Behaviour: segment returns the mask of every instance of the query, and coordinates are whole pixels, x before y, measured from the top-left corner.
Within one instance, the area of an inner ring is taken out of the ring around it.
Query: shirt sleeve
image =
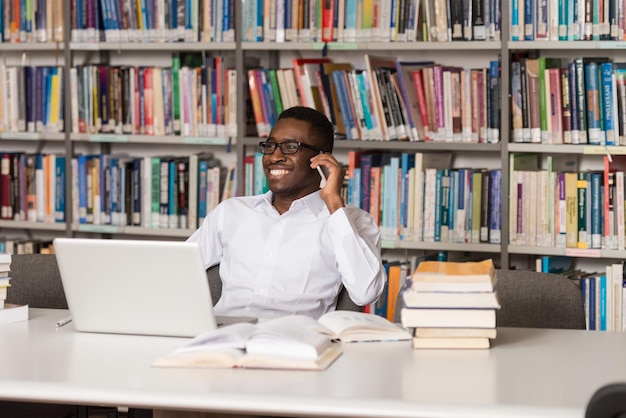
[[[201,225],[187,240],[187,242],[195,242],[199,244],[205,269],[210,267],[219,263],[222,257],[222,246],[219,238],[221,221],[220,222],[223,211],[223,205],[219,205],[207,214]]]
[[[342,281],[353,301],[360,306],[364,306],[376,301],[382,292],[387,278],[381,259],[381,237],[379,228],[368,213],[356,207],[346,207],[333,213],[329,220],[329,231],[335,245],[338,269],[342,277]]]

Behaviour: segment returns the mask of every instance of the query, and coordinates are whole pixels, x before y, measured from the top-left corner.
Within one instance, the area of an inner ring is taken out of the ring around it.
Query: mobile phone
[[[325,173],[325,169],[326,168],[322,169],[322,166],[317,166],[317,170],[319,173],[321,178],[320,185],[319,187],[322,188],[324,187],[326,183],[327,177]]]
[[[323,188],[325,185],[327,180],[328,172],[327,168],[326,167],[322,165],[318,165],[317,168],[318,174],[319,172],[321,179],[319,188]],[[322,151],[320,151],[320,155],[321,154],[325,153]]]

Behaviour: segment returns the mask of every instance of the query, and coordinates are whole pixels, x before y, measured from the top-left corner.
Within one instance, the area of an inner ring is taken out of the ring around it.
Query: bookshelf
[[[52,53],[56,62],[62,61],[66,81],[72,67],[89,63],[108,63],[120,56],[131,56],[137,54],[171,54],[175,52],[228,53],[234,57],[235,67],[242,74],[246,57],[267,53],[269,64],[279,66],[280,56],[296,50],[306,54],[319,55],[325,47],[330,55],[347,53],[355,56],[364,52],[377,53],[383,51],[412,56],[422,53],[445,56],[459,49],[458,43],[439,43],[337,42],[328,44],[317,42],[267,43],[244,42],[240,39],[229,42],[94,42],[76,39],[68,23],[64,27],[64,42],[54,43],[0,44],[0,50],[9,52],[26,51],[33,54],[44,52]],[[61,133],[42,133],[6,132],[0,133],[0,139],[18,143],[17,147],[39,150],[53,142],[59,145],[66,156],[87,152],[111,153],[126,147],[136,150],[150,149],[152,145],[163,146],[167,149],[189,148],[189,154],[201,149],[233,150],[238,166],[238,188],[243,189],[244,180],[241,167],[244,156],[257,146],[259,139],[244,136],[240,129],[236,138],[222,138],[197,136],[189,137],[128,134],[88,133],[71,133],[72,122],[70,112],[65,110],[64,117],[65,131]],[[0,220],[0,227],[5,231],[26,231],[28,235],[93,235],[142,237],[147,239],[162,238],[180,239],[188,236],[193,229],[158,229],[134,226],[124,226],[66,223],[52,223]],[[354,149],[367,150],[392,150],[412,152],[432,152],[451,151],[457,154],[479,155],[484,152],[496,157],[504,152],[501,144],[469,144],[419,143],[362,141],[337,141],[336,148],[342,154]],[[393,241],[386,241],[384,245],[389,249],[414,250],[431,249],[477,251],[495,254],[501,253],[502,245],[466,245]],[[497,41],[463,43],[464,52],[469,54],[478,53],[494,58],[502,53],[504,43]],[[245,126],[245,80],[238,80],[237,99],[238,126]],[[71,202],[72,176],[66,176],[66,201]],[[64,22],[70,22],[72,17],[70,2],[64,2]],[[71,109],[72,99],[69,89],[65,89],[63,97],[65,109]],[[74,217],[72,205],[67,205],[65,211],[66,219],[70,220]],[[73,169],[69,157],[66,161],[66,172],[71,173]],[[236,13],[238,23],[242,24],[242,13]],[[501,261],[506,264],[506,252]]]
[[[238,135],[230,139],[225,137],[157,135],[87,133],[73,133],[68,129],[61,133],[0,132],[0,142],[35,150],[54,144],[67,156],[90,150],[109,152],[130,149],[139,154],[158,146],[169,152],[174,150],[189,154],[202,150],[214,150],[219,153],[232,152],[237,165],[237,183],[239,191],[244,188],[243,159],[255,149],[260,138],[245,136],[243,128],[246,124],[245,103],[246,97],[245,60],[250,57],[261,56],[269,68],[278,68],[285,59],[290,60],[296,50],[302,57],[319,57],[324,53],[332,57],[346,57],[357,62],[366,53],[430,59],[462,64],[467,57],[476,57],[480,60],[500,59],[500,142],[493,144],[388,141],[337,141],[335,146],[338,153],[343,155],[352,150],[388,150],[408,152],[450,152],[473,161],[477,168],[483,155],[498,161],[498,168],[502,170],[502,197],[509,196],[509,155],[517,153],[538,153],[542,155],[577,154],[592,159],[605,154],[604,147],[588,145],[561,145],[509,143],[510,121],[509,85],[511,56],[516,53],[527,51],[564,56],[587,54],[619,56],[625,42],[607,41],[565,42],[561,41],[509,41],[509,3],[502,1],[501,41],[438,42],[332,42],[327,44],[320,42],[245,42],[240,37],[228,42],[91,42],[73,40],[70,25],[64,25],[64,43],[40,43],[0,44],[0,51],[11,54],[47,55],[52,62],[60,62],[67,77],[72,66],[96,62],[111,62],[121,56],[137,62],[145,55],[151,56],[158,55],[169,56],[174,52],[197,52],[205,54],[227,54],[233,59],[234,67],[242,77],[238,79],[236,103]],[[140,226],[80,225],[71,222],[51,223],[0,220],[0,228],[4,231],[23,231],[35,235],[91,235],[96,234],[131,237],[178,239],[186,238],[193,229],[148,228]],[[431,250],[480,252],[499,257],[501,267],[511,266],[511,256],[523,255],[566,254],[566,249],[509,245],[509,200],[503,197],[501,244],[466,244],[437,242],[433,243],[393,240],[385,240],[383,246],[388,250],[413,251]],[[625,258],[626,251],[602,250],[600,252],[578,253],[577,257]],[[242,4],[235,2],[237,27],[243,27]],[[71,109],[71,95],[67,88],[63,96],[65,109]],[[70,2],[64,2],[65,22],[71,22]],[[71,176],[66,176],[67,201],[71,201]],[[626,147],[611,147],[612,154],[626,154]],[[65,128],[71,127],[71,115],[67,110],[64,115]],[[72,208],[69,204],[65,210],[66,219],[72,219]],[[66,159],[66,169],[69,174],[72,170],[71,161]]]

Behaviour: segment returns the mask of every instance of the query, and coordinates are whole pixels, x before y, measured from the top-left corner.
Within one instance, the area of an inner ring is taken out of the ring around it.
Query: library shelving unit
[[[626,46],[626,41],[600,40],[571,41],[543,40],[541,41],[508,41],[506,49],[509,57],[521,53],[527,53],[548,58],[559,58],[562,63],[572,61],[576,58],[583,57],[592,61],[596,58],[607,58],[613,62],[623,61],[626,56],[623,51]],[[567,156],[575,158],[580,164],[574,171],[580,172],[591,171],[602,171],[604,157],[610,158],[626,154],[626,147],[622,145],[588,144],[521,143],[509,142],[506,146],[506,160],[512,155],[521,154],[537,154],[542,161],[552,157]],[[557,246],[551,246],[507,245],[505,249],[510,258],[529,258],[547,256],[570,256],[574,263],[581,262],[585,265],[592,265],[595,271],[603,270],[606,264],[610,264],[611,260],[621,262],[626,256],[625,249],[605,248],[603,236],[601,248],[592,248],[583,246],[578,248]],[[589,204],[589,197],[585,202]],[[510,77],[510,71],[506,74]]]
[[[125,55],[141,59],[142,53],[171,54],[175,52],[225,52],[233,55],[238,75],[237,104],[238,133],[236,138],[226,138],[101,134],[72,134],[71,107],[71,94],[68,87],[64,92],[64,134],[0,133],[0,139],[24,142],[30,148],[40,149],[43,145],[53,141],[62,145],[66,156],[74,156],[81,147],[98,147],[98,152],[107,153],[114,147],[129,145],[148,148],[155,144],[164,145],[177,150],[188,146],[191,154],[198,146],[223,150],[234,148],[237,165],[238,190],[243,190],[244,181],[243,168],[244,156],[253,152],[259,142],[259,138],[245,136],[247,82],[245,78],[245,58],[261,54],[267,56],[268,66],[279,68],[281,57],[295,52],[299,54],[320,55],[325,50],[329,56],[387,53],[415,58],[424,54],[438,61],[440,57],[464,66],[466,57],[480,56],[485,61],[500,59],[501,74],[500,93],[500,142],[494,144],[431,142],[337,140],[335,146],[338,151],[346,153],[350,150],[391,150],[407,152],[450,152],[476,160],[476,168],[485,155],[500,161],[497,166],[502,172],[502,196],[507,196],[508,172],[508,90],[508,44],[504,41],[436,42],[340,42],[327,44],[319,42],[243,42],[239,35],[234,42],[207,43],[199,42],[154,43],[110,42],[71,42],[71,2],[64,2],[64,42],[45,44],[0,44],[0,51],[52,52],[62,57],[65,80],[69,80],[69,69],[84,62],[107,62],[110,56]],[[2,220],[0,226],[2,230],[25,230],[30,235],[43,231],[57,235],[73,236],[78,234],[116,236],[135,236],[151,239],[165,238],[180,239],[187,237],[193,230],[122,226],[81,224],[73,223],[72,204],[67,204],[65,211],[66,223],[49,223]],[[411,251],[432,250],[487,253],[500,257],[501,266],[509,265],[507,220],[508,206],[507,199],[502,199],[502,229],[501,244],[464,244],[435,242],[383,241],[384,248]],[[235,2],[236,27],[243,27],[242,2]],[[65,181],[67,202],[71,202],[72,175],[67,175]],[[503,19],[501,39],[508,39],[508,31]],[[66,157],[66,173],[72,173],[71,159]],[[507,5],[503,3],[502,16],[507,16]]]

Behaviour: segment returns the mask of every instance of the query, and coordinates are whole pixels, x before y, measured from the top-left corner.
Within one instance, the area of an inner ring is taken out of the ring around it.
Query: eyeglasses
[[[317,152],[324,152],[324,150],[320,148],[297,141],[287,141],[280,143],[265,141],[259,143],[259,148],[260,152],[266,155],[272,155],[278,146],[282,154],[294,154],[298,152],[301,147],[307,148],[313,150]]]

